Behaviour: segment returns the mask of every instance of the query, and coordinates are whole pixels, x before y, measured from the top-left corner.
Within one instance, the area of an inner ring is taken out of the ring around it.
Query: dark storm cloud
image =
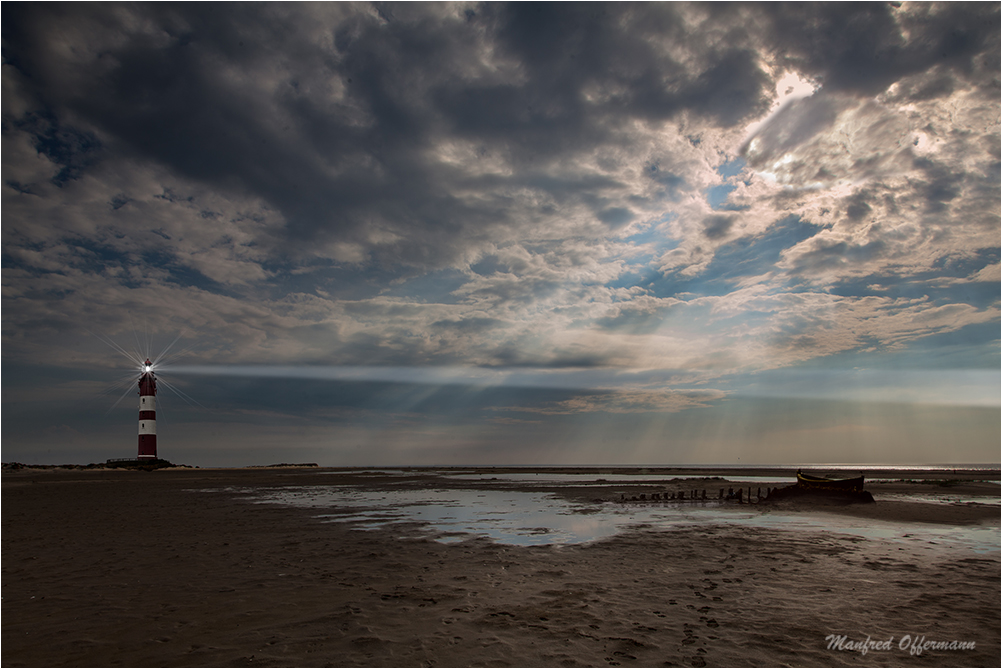
[[[499,41],[531,73],[526,84],[485,90],[482,98],[474,92],[466,92],[475,113],[456,112],[469,129],[493,134],[511,131],[513,122],[524,131],[526,153],[564,148],[571,141],[575,147],[605,139],[612,130],[608,125],[610,114],[653,120],[667,119],[685,108],[713,117],[720,125],[729,125],[768,108],[768,79],[758,67],[756,55],[737,45],[709,52],[697,70],[666,55],[663,45],[686,47],[697,41],[687,31],[686,22],[671,5],[630,6],[599,4],[547,3],[516,3],[509,5],[488,5],[486,13]],[[582,94],[590,85],[617,91],[598,103],[588,103]]]
[[[717,215],[706,218],[703,222],[703,234],[710,239],[719,239],[727,236],[728,233],[734,224],[735,220],[734,216]]]
[[[78,178],[83,171],[99,159],[102,144],[92,133],[79,130],[71,126],[64,125],[47,109],[36,112],[31,112],[14,122],[18,129],[29,134],[33,139],[34,149],[62,168],[51,180],[53,184],[60,186],[69,180]]]
[[[937,213],[946,209],[951,201],[958,197],[965,177],[964,173],[957,173],[951,170],[946,166],[927,159],[918,159],[915,166],[924,173],[928,180],[923,183],[920,191],[925,198],[927,211],[931,213]]]
[[[555,175],[550,167],[613,142],[630,146],[622,124],[630,119],[664,121],[686,110],[724,128],[763,114],[771,100],[770,79],[759,66],[758,43],[743,21],[752,6],[711,7],[709,15],[726,38],[710,44],[689,32],[685,14],[703,10],[692,6],[523,3],[475,6],[462,13],[402,5],[334,7],[330,16],[315,17],[280,6],[195,3],[188,5],[7,5],[4,24],[6,62],[19,70],[38,107],[12,122],[35,137],[37,148],[62,166],[55,182],[76,178],[99,158],[100,140],[61,117],[94,127],[117,148],[153,160],[188,178],[261,196],[285,217],[284,240],[260,240],[287,252],[301,252],[300,243],[342,241],[356,244],[361,257],[428,267],[451,263],[468,247],[508,234],[520,225],[507,206],[506,190],[525,187],[564,207],[578,201],[606,224],[621,225],[638,215],[614,201],[588,203],[596,184]],[[979,77],[998,50],[998,8],[990,4],[899,10],[889,4],[755,5],[781,61],[817,78],[832,93],[870,94],[903,77],[939,67],[942,72],[915,95],[945,89],[943,69],[987,87],[998,79]],[[776,156],[828,126],[836,110],[826,95],[792,105],[777,137],[762,136]],[[478,181],[429,157],[452,137],[474,142],[485,162],[493,158],[518,169],[515,175]],[[77,24],[87,29],[54,34],[49,27]],[[483,194],[474,201],[457,195],[471,185]],[[389,233],[376,241],[370,232],[373,222]],[[74,58],[55,55],[59,47],[83,54]],[[695,57],[683,63],[672,54],[686,50]],[[30,184],[14,179],[21,192],[32,192]],[[673,176],[667,196],[681,183]],[[607,178],[610,191],[622,185]]]
[[[93,123],[125,150],[169,166],[174,172],[224,188],[240,187],[263,197],[285,215],[292,239],[329,235],[352,238],[369,215],[379,215],[427,231],[439,225],[447,231],[457,225],[457,216],[476,214],[451,205],[451,197],[437,188],[416,155],[429,143],[429,127],[423,111],[409,99],[405,83],[458,59],[450,34],[420,21],[402,36],[393,33],[370,39],[374,16],[355,16],[337,28],[335,39],[339,52],[327,53],[302,43],[295,37],[303,17],[236,6],[205,5],[198,7],[141,6],[142,20],[152,22],[160,31],[136,31],[124,21],[93,28],[121,37],[74,73],[83,79],[63,92],[57,86],[61,73],[38,52],[52,47],[44,28],[52,20],[96,20],[94,7],[34,8],[5,22],[28,28],[13,41],[25,55],[18,63],[38,98]],[[317,99],[301,93],[303,87],[322,84],[325,77],[349,90],[343,101],[326,110],[317,109]],[[280,77],[264,100],[254,83],[240,80],[271,75]],[[277,61],[288,65],[278,72],[268,71]]]
[[[998,89],[998,76],[1000,11],[997,3],[958,3],[939,6],[927,2],[900,6],[896,3],[768,3],[760,8],[770,16],[771,35],[779,56],[786,63],[807,75],[817,77],[828,91],[852,91],[862,95],[875,95],[899,79],[940,65],[978,86]]]
[[[524,186],[558,203],[582,202],[602,222],[619,226],[636,215],[603,197],[589,202],[598,177],[560,176],[551,166],[610,142],[631,142],[620,126],[625,118],[664,120],[687,108],[726,126],[763,111],[769,102],[769,81],[752,53],[736,47],[707,52],[695,65],[676,63],[663,50],[665,39],[679,46],[690,39],[671,6],[526,4],[478,6],[460,21],[439,6],[430,11],[404,5],[335,7],[316,40],[301,39],[312,17],[274,5],[206,5],[28,5],[5,8],[5,50],[38,108],[13,122],[36,136],[40,148],[64,166],[56,180],[76,178],[94,159],[98,142],[90,133],[60,122],[64,116],[93,127],[119,150],[167,166],[172,172],[217,188],[242,190],[266,199],[286,220],[284,252],[294,252],[299,242],[347,241],[379,260],[426,266],[451,262],[466,244],[489,239],[515,225],[503,191]],[[481,156],[519,167],[519,173],[488,186],[429,157],[451,136],[477,143]],[[471,184],[488,195],[472,204],[456,194]],[[388,231],[390,239],[373,241],[369,228],[374,222]],[[476,67],[489,48],[500,67]],[[56,25],[80,27],[79,32],[49,30]],[[539,174],[526,181],[526,168]],[[75,56],[55,55],[68,48]]]
[[[722,126],[731,126],[748,119],[750,115],[765,111],[770,101],[766,95],[770,82],[757,64],[757,54],[747,50],[735,50],[723,54],[693,82],[692,86],[682,92],[681,97],[685,105],[716,120]]]

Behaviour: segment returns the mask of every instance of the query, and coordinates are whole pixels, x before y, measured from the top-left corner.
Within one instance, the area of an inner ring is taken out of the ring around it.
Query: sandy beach
[[[630,470],[587,471],[580,481],[549,480],[546,475],[574,470],[477,470],[390,473],[289,469],[119,471],[25,470],[3,471],[2,660],[3,666],[998,666],[1000,660],[999,474],[959,476],[944,486],[923,472],[869,472],[876,505],[792,503],[731,505],[623,504],[621,497],[657,490],[706,489],[711,499],[721,487],[762,487],[759,483],[706,477],[774,476],[789,480],[790,471],[643,470],[648,480],[629,481]],[[529,491],[559,501],[561,514],[575,521],[638,519],[597,540],[532,545],[504,542],[468,533],[430,530],[426,523],[406,519],[382,525],[335,517],[309,500],[319,490],[348,490],[357,498],[393,505],[394,495],[416,493],[429,487],[483,496]],[[307,504],[262,503],[261,490],[273,501],[293,491]],[[525,481],[528,472],[542,474],[541,481]]]

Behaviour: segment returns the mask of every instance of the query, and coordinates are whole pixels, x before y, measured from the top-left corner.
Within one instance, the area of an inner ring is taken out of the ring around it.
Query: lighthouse
[[[138,459],[142,460],[146,459],[157,460],[156,427],[156,381],[152,368],[152,362],[147,358],[143,366],[143,371],[138,381],[140,398],[139,409],[138,452]]]

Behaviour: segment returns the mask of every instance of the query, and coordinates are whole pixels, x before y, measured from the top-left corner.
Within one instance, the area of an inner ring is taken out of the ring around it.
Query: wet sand
[[[574,545],[514,546],[477,538],[446,544],[433,540],[417,524],[362,532],[345,523],[320,522],[316,510],[253,503],[232,490],[347,483],[377,487],[386,484],[385,475],[307,470],[186,470],[152,472],[25,470],[3,473],[2,556],[2,664],[8,666],[999,666],[1000,655],[1000,562],[998,550],[980,551],[914,536],[909,540],[874,539],[827,531],[796,531],[710,522],[677,527],[642,526],[599,541]],[[896,501],[894,495],[998,495],[999,484],[958,481],[947,486],[926,482],[871,483],[878,504],[843,506],[785,503],[774,512],[765,505],[746,505],[764,513],[798,514],[817,519],[847,517],[946,527],[999,526],[999,505],[970,503],[942,504]],[[547,491],[590,504],[615,504],[621,494],[655,488],[658,483],[598,485],[553,484]],[[974,649],[910,651],[899,646],[905,634],[916,640],[974,642]],[[849,642],[894,640],[888,650],[831,650],[826,635],[846,635]],[[714,479],[672,484],[712,490],[728,485]],[[880,472],[879,477],[922,479],[920,472]],[[687,477],[720,476],[722,472],[684,470]],[[519,488],[519,484],[500,480],[491,484]]]

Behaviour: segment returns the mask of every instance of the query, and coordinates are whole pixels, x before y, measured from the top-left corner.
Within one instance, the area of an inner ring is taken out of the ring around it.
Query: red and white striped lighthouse
[[[138,459],[157,459],[156,430],[156,382],[151,361],[147,358],[143,367],[143,371],[138,382],[140,399],[139,408]]]

